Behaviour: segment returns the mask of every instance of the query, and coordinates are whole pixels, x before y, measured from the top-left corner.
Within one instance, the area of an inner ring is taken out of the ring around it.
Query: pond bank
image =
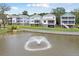
[[[6,28],[1,28],[0,30],[0,34],[4,34],[8,32],[9,30]]]
[[[24,28],[20,28],[15,31],[15,29],[13,32],[22,32],[23,30],[23,32],[27,31],[32,32],[45,33],[51,34],[55,34],[68,35],[79,35],[79,32],[69,32],[59,31],[47,30],[35,29],[30,29]],[[0,34],[4,34],[12,31],[8,30],[10,29],[4,28],[6,29],[0,29]]]
[[[30,29],[18,29],[18,31],[25,31],[36,32],[43,33],[47,33],[51,34],[49,33],[54,34],[61,34],[64,35],[62,34],[67,35],[79,35],[79,32],[58,32],[52,31],[42,30]]]

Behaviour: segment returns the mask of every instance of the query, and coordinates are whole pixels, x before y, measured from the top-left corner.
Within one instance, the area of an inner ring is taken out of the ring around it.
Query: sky
[[[24,10],[28,11],[29,16],[30,15],[34,13],[44,13],[42,12],[46,13],[50,13],[52,9],[59,7],[61,7],[65,8],[66,12],[73,11],[71,10],[78,9],[79,7],[79,3],[5,3],[12,8],[11,9],[11,10],[6,12],[6,14],[21,14]]]

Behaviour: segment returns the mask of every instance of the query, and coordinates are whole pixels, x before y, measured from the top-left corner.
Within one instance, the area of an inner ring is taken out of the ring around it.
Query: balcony
[[[70,24],[75,24],[75,21],[62,21],[62,23],[72,25]]]
[[[54,23],[48,23],[48,25],[54,25]]]

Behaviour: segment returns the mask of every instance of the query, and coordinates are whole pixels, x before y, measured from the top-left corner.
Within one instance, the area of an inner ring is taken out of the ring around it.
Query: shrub
[[[17,28],[17,26],[13,26],[12,25],[11,30],[16,30]]]

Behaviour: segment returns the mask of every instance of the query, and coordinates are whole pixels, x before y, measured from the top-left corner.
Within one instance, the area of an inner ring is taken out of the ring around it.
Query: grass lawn
[[[79,29],[77,28],[70,28],[68,29],[57,26],[53,28],[46,27],[38,26],[28,26],[24,25],[26,26],[20,25],[8,25],[8,28],[11,28],[13,26],[17,27],[17,29],[25,28],[28,29],[32,29],[45,30],[58,32],[79,32]]]
[[[0,30],[0,34],[3,34],[8,32],[8,29],[6,28],[1,28]]]
[[[28,26],[24,25],[26,26],[20,25],[7,25],[6,28],[0,28],[0,34],[4,34],[8,32],[9,31],[11,31],[12,26],[18,27],[16,28],[19,29],[23,29],[21,28],[30,29],[43,30],[48,31],[61,32],[79,32],[79,29],[77,28],[68,28],[70,29],[63,28],[59,26],[55,26],[54,28],[45,27],[39,26]]]

